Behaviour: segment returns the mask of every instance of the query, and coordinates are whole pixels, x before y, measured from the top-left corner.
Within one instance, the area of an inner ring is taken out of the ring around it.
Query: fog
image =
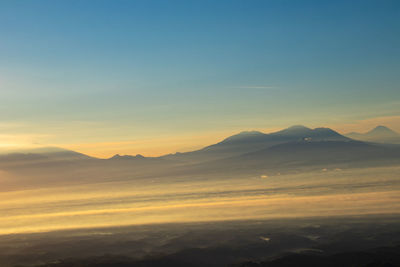
[[[0,234],[43,232],[56,230],[150,224],[259,219],[264,219],[377,214],[396,214],[400,209],[400,167],[382,167],[378,168],[348,169],[322,169],[304,173],[265,175],[266,174],[255,175],[218,176],[208,175],[201,176],[159,177],[114,181],[93,182],[70,180],[62,172],[57,178],[60,182],[60,186],[34,187],[17,189],[0,192]],[[15,174],[2,174],[2,181],[5,186],[10,179],[20,178]],[[40,180],[40,176],[30,178]]]

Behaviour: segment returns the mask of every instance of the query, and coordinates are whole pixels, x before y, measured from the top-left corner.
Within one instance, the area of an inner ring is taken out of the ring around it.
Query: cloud
[[[238,87],[234,87],[232,88],[243,89],[275,89],[279,87],[275,86],[240,86]]]

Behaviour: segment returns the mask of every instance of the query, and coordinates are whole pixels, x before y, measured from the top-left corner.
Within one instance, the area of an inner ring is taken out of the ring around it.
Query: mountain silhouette
[[[250,152],[268,148],[279,144],[304,140],[311,141],[349,141],[350,139],[329,128],[319,128],[311,129],[300,125],[296,125],[277,132],[267,134],[256,131],[246,131],[229,137],[216,144],[211,145],[199,150],[190,152],[180,153],[164,156],[165,158],[190,162],[194,163],[219,159],[235,156]]]
[[[128,155],[124,155],[116,154],[110,158],[108,159],[113,160],[124,160],[141,159],[145,159],[147,158],[140,154],[135,155],[137,156]]]
[[[374,143],[354,140],[344,136],[329,128],[317,128],[313,129],[298,125],[268,134],[257,131],[245,131],[226,138],[222,141],[199,150],[190,152],[171,154],[159,157],[145,157],[139,154],[135,156],[117,154],[107,159],[94,158],[77,152],[56,148],[47,148],[0,155],[0,170],[16,172],[25,177],[40,177],[34,181],[38,183],[42,180],[49,184],[67,176],[69,181],[84,182],[135,179],[161,177],[201,176],[211,172],[216,174],[265,173],[278,173],[324,169],[334,169],[397,165],[400,163],[400,145]],[[379,127],[372,132],[388,132],[383,128]]]
[[[52,165],[69,164],[73,162],[80,162],[90,160],[95,160],[95,158],[89,156],[81,153],[70,150],[54,147],[45,147],[43,148],[32,149],[26,150],[22,150],[18,152],[13,152],[6,154],[0,154],[0,167],[6,168],[11,167],[21,168],[25,168],[33,165],[38,166],[48,166]]]
[[[357,140],[373,142],[388,143],[400,143],[400,134],[396,132],[385,126],[380,125],[371,130],[366,133],[361,133],[353,132],[345,135],[348,137]]]

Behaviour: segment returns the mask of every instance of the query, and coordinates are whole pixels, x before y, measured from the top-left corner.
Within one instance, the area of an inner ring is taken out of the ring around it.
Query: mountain
[[[265,149],[245,154],[238,157],[239,161],[260,161],[270,165],[287,167],[291,165],[300,167],[305,166],[318,166],[322,165],[326,166],[331,165],[350,166],[358,162],[366,162],[380,160],[380,161],[393,160],[397,163],[400,163],[400,151],[399,147],[390,147],[366,143],[359,141],[315,141],[313,142],[303,141],[292,142],[281,144]]]
[[[400,134],[396,132],[385,126],[378,126],[366,133],[361,133],[353,132],[345,135],[348,137],[357,140],[373,142],[386,143],[400,143]]]
[[[370,143],[352,140],[340,141],[322,141],[301,140],[274,145],[270,147],[227,158],[214,160],[207,162],[199,163],[187,168],[194,168],[193,172],[199,172],[206,170],[212,173],[236,174],[245,173],[259,173],[272,174],[299,171],[331,169],[339,169],[396,165],[400,165],[400,146]]]
[[[283,130],[270,134],[270,135],[293,140],[299,140],[306,139],[316,141],[346,141],[350,139],[329,128],[323,128],[323,127],[312,129],[299,125],[296,126],[293,126]]]
[[[33,165],[54,164],[58,164],[64,162],[80,162],[84,160],[90,160],[94,158],[81,153],[70,150],[54,147],[45,147],[43,148],[32,149],[26,150],[21,150],[17,152],[12,152],[5,154],[0,154],[0,167],[13,167]]]
[[[290,142],[307,141],[307,142],[326,141],[349,141],[350,139],[328,128],[319,128],[311,129],[300,125],[296,125],[283,130],[268,134],[257,131],[245,131],[232,136],[228,137],[220,142],[195,151],[165,155],[157,158],[148,158],[139,154],[135,156],[129,155],[121,155],[117,154],[106,160],[96,159],[80,153],[68,150],[57,148],[43,148],[23,151],[0,155],[0,167],[6,164],[36,164],[62,162],[70,163],[79,161],[81,162],[89,160],[94,161],[100,161],[104,164],[140,164],[147,164],[160,162],[184,164],[192,164],[233,157],[252,152],[264,149],[277,145]]]
[[[344,136],[329,128],[318,128],[312,129],[302,126],[293,126],[286,129],[268,134],[257,131],[247,131],[228,137],[220,142],[196,151],[172,154],[159,157],[145,157],[141,155],[131,156],[117,154],[108,159],[98,159],[73,151],[56,148],[47,148],[24,151],[0,155],[0,171],[11,173],[19,178],[8,183],[8,188],[17,188],[34,186],[111,181],[119,181],[135,179],[174,179],[192,177],[205,177],[211,173],[219,177],[224,176],[258,174],[271,174],[312,170],[349,168],[394,165],[400,165],[400,145],[372,143],[354,140]]]
[[[168,156],[186,162],[185,172],[197,173],[206,172],[233,173],[266,171],[278,173],[288,171],[297,171],[309,169],[334,169],[375,166],[396,165],[400,164],[400,145],[372,143],[354,140],[344,136],[329,128],[318,128],[312,129],[299,125],[276,132],[267,134],[254,131],[240,133],[227,138],[218,143],[197,151],[172,155]]]
[[[137,156],[128,155],[124,155],[116,154],[110,158],[108,159],[111,160],[126,160],[141,159],[145,159],[147,158],[140,154],[135,155]]]
[[[221,159],[268,148],[279,144],[304,140],[311,141],[349,141],[350,139],[328,128],[319,128],[311,129],[300,125],[296,125],[277,132],[267,134],[256,131],[246,131],[229,137],[216,144],[208,146],[202,149],[196,151],[166,155],[164,158],[185,162],[197,163],[207,161]]]

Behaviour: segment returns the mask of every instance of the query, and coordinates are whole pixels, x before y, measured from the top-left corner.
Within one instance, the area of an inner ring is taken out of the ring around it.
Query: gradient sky
[[[0,148],[7,149],[35,146],[60,146],[103,157],[117,153],[153,155],[194,149],[216,141],[238,131],[255,129],[270,131],[296,124],[303,124],[311,127],[326,126],[342,131],[366,131],[378,124],[384,124],[400,132],[400,2],[396,0],[324,1],[287,1],[283,0],[219,1],[135,1],[107,0],[78,1],[4,0],[0,2]]]

